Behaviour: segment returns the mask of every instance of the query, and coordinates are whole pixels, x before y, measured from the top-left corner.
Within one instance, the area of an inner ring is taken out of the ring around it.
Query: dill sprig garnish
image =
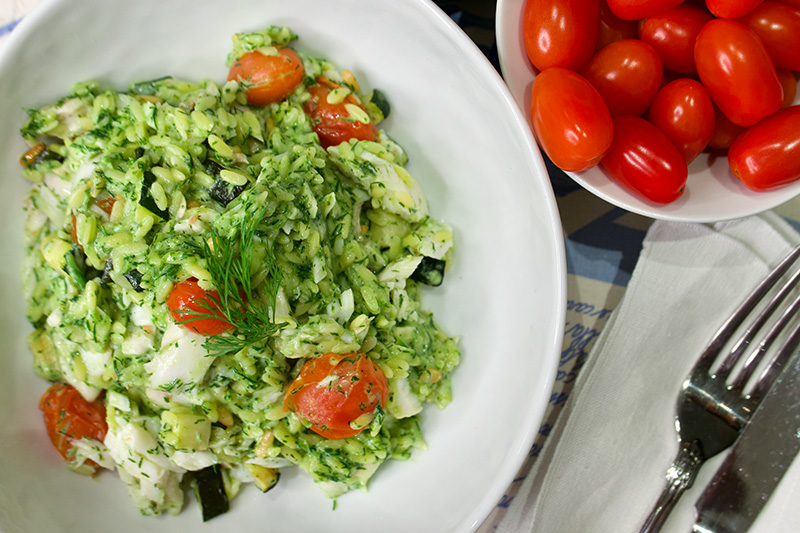
[[[183,313],[191,313],[192,317],[180,322],[185,323],[203,319],[221,319],[233,325],[233,330],[219,335],[209,336],[204,345],[211,355],[220,355],[236,352],[266,339],[280,330],[286,325],[274,323],[278,291],[282,281],[282,274],[276,263],[271,246],[265,246],[264,268],[267,272],[263,285],[264,298],[260,301],[255,300],[252,282],[252,264],[254,240],[257,227],[264,215],[252,217],[243,216],[237,238],[226,239],[212,228],[210,242],[204,241],[203,252],[218,295],[208,293],[206,297],[196,301],[197,308]]]

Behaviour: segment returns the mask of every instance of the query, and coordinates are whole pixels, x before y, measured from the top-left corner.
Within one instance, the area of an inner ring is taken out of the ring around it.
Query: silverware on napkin
[[[685,490],[691,487],[698,472],[705,461],[730,447],[774,383],[800,343],[800,329],[792,326],[788,338],[782,334],[800,310],[800,296],[792,294],[800,279],[800,271],[794,268],[800,253],[798,246],[761,282],[720,328],[709,343],[681,387],[678,402],[676,423],[679,439],[679,452],[666,474],[666,486],[638,533],[652,533],[660,531],[666,519]],[[749,387],[749,383],[763,361],[769,362],[753,387]],[[776,343],[779,347],[774,354],[768,350]],[[787,279],[777,285],[788,272],[792,272]],[[782,306],[787,299],[791,302],[787,307]],[[752,351],[748,351],[751,345],[757,347]]]
[[[695,504],[698,518],[693,528],[693,533],[744,533],[750,528],[800,449],[800,352],[794,354],[741,433],[732,450]]]

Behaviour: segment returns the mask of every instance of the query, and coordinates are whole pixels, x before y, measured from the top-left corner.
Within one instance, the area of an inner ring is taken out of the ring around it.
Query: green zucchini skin
[[[425,256],[410,277],[411,279],[430,286],[440,286],[443,281],[446,262],[441,260]]]
[[[212,465],[195,472],[194,479],[195,494],[201,509],[203,521],[205,522],[229,511],[229,500],[226,492],[224,486],[221,469],[218,465]]]

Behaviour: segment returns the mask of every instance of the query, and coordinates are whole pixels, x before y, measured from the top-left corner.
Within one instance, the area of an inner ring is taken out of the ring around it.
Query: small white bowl
[[[778,190],[766,192],[755,192],[748,189],[732,174],[725,157],[714,157],[704,152],[691,163],[685,193],[676,201],[667,205],[653,203],[622,187],[599,166],[582,172],[564,172],[586,189],[608,202],[629,211],[656,219],[692,222],[711,222],[738,218],[769,210],[800,194],[800,181]],[[530,121],[530,88],[536,72],[525,51],[521,31],[524,0],[498,0],[496,12],[496,31],[500,66],[505,79],[526,118]],[[794,102],[800,103],[800,95]]]
[[[22,198],[29,185],[22,177],[18,159],[26,147],[17,131],[25,119],[24,107],[44,106],[70,91],[75,82],[90,79],[124,91],[132,82],[164,76],[225,80],[225,59],[234,32],[262,29],[270,24],[289,25],[300,37],[293,45],[354,71],[362,86],[382,88],[392,104],[392,113],[383,126],[410,154],[409,171],[416,176],[429,199],[432,213],[455,228],[457,247],[454,264],[442,286],[426,292],[424,300],[448,334],[461,336],[462,362],[454,374],[454,402],[444,410],[428,407],[423,414],[423,432],[429,448],[406,462],[389,461],[373,478],[369,491],[345,494],[335,507],[302,471],[287,469],[278,485],[266,495],[249,486],[233,501],[231,511],[201,526],[204,532],[243,531],[310,533],[399,532],[467,532],[476,529],[502,496],[528,454],[547,406],[561,349],[566,298],[563,235],[547,173],[531,132],[503,81],[474,44],[441,10],[428,0],[238,0],[227,2],[208,0],[54,0],[24,19],[0,49],[0,167],[3,189],[0,205],[4,218],[0,233],[5,258],[0,264],[0,310],[0,531],[119,532],[154,532],[189,531],[201,527],[200,513],[190,494],[188,507],[177,517],[141,518],[116,475],[105,471],[94,480],[68,471],[47,440],[37,403],[47,384],[35,375],[25,337],[31,329],[25,319],[19,271],[22,253]]]

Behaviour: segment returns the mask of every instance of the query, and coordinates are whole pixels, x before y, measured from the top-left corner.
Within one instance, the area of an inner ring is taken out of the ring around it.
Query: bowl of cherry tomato
[[[800,57],[800,3],[796,0],[589,0],[498,0],[496,25],[500,65],[505,80],[533,130],[542,152],[559,168],[588,191],[618,207],[656,219],[709,222],[739,218],[774,208],[800,194],[800,99],[797,88]]]

